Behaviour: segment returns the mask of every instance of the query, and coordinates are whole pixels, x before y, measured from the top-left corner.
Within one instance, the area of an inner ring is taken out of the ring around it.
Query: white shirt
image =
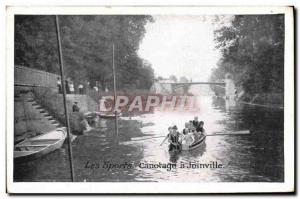
[[[70,87],[70,91],[74,91],[74,84],[72,83],[68,86]]]

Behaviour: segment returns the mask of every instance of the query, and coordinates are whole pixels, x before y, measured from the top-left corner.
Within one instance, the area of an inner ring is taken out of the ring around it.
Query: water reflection
[[[283,167],[283,112],[281,111],[243,107],[241,109],[226,111],[224,99],[214,99],[210,97],[199,97],[198,101],[200,109],[195,112],[170,112],[156,111],[152,113],[120,118],[119,125],[119,145],[114,142],[116,140],[113,120],[107,119],[99,121],[99,125],[93,130],[82,136],[78,136],[73,145],[76,181],[133,181],[216,182],[234,182],[271,181],[282,182],[284,178]],[[131,141],[133,137],[166,136],[168,126],[176,124],[180,130],[184,128],[184,121],[192,120],[195,115],[205,122],[205,128],[208,134],[215,132],[251,129],[251,135],[217,136],[208,136],[204,145],[194,150],[173,153],[169,153],[167,142],[160,147],[163,138],[148,139],[141,141]],[[67,148],[63,148],[36,160],[15,166],[14,175],[16,181],[70,181]],[[133,164],[133,168],[114,168],[110,169],[102,168],[90,168],[85,165],[98,164],[102,165],[106,162],[115,163],[128,163]],[[144,162],[155,164],[175,163],[177,167],[169,171],[163,168],[140,168],[139,164]],[[224,166],[220,168],[203,168],[199,169],[179,168],[183,164],[207,164],[215,162]]]

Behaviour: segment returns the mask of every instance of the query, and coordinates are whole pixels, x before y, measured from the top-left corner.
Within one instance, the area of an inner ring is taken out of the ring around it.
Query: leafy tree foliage
[[[219,48],[222,54],[222,57],[218,64],[218,67],[214,69],[211,77],[211,81],[217,81],[223,79],[226,73],[231,73],[236,84],[244,89],[248,94],[259,93],[283,93],[284,85],[284,19],[284,15],[236,15],[233,20],[231,26],[224,26],[215,31],[215,39],[217,43],[217,48]]]
[[[89,81],[92,86],[99,81],[102,88],[112,88],[112,46],[114,43],[115,49],[115,60],[117,83],[118,89],[130,89],[134,88],[141,89],[150,89],[154,76],[152,66],[146,61],[141,59],[137,53],[141,41],[145,33],[145,27],[146,23],[154,21],[151,16],[137,15],[119,15],[73,16],[59,16],[60,22],[62,40],[62,44],[66,75],[78,83],[80,82]],[[55,73],[59,73],[58,60],[58,55],[55,24],[55,20],[54,16],[22,15],[15,16],[15,64],[34,68]]]

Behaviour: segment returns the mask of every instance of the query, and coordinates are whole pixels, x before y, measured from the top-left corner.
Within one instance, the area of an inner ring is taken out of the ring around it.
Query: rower
[[[204,129],[203,128],[204,122],[202,121],[199,122],[198,118],[199,117],[195,116],[193,122],[193,126],[196,128],[196,132],[200,132],[203,133]]]
[[[170,143],[169,147],[169,151],[177,150],[181,150],[181,143],[179,142],[180,134],[177,130],[178,129],[176,125],[175,124],[172,128],[172,130],[168,137],[169,138],[168,141]]]

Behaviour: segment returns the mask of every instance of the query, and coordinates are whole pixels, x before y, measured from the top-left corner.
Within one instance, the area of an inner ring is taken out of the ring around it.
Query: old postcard
[[[7,7],[7,116],[7,193],[233,193],[294,192],[294,28],[293,7],[213,7],[181,6],[132,7],[128,6],[84,7]]]

